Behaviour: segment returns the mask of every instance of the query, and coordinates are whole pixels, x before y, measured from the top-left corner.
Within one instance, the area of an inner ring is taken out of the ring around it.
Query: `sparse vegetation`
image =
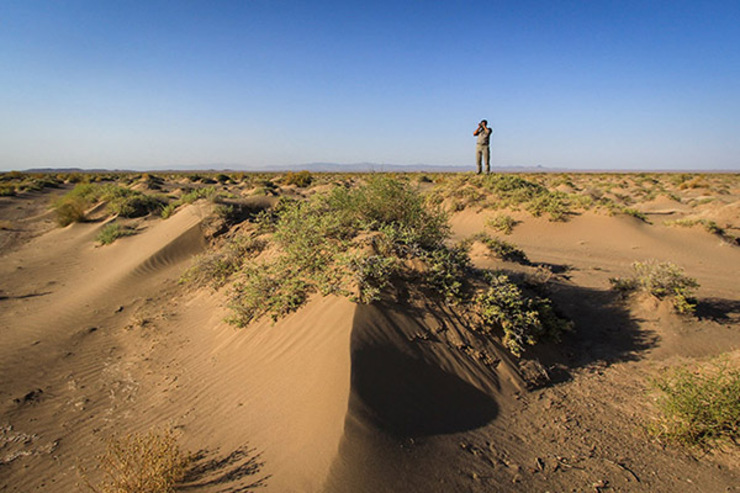
[[[86,210],[99,202],[107,201],[108,212],[124,217],[139,217],[151,212],[158,211],[163,204],[158,198],[133,190],[113,184],[99,185],[86,183],[88,184],[77,184],[74,189],[67,193],[55,202],[54,206],[57,216],[57,221],[62,227],[74,222],[84,221]]]
[[[190,456],[182,452],[173,433],[169,431],[159,432],[151,431],[145,434],[133,433],[122,436],[114,436],[108,441],[105,453],[100,456],[98,468],[105,477],[99,484],[94,484],[87,478],[87,474],[83,471],[82,476],[85,483],[90,490],[97,493],[173,493],[178,482],[183,480],[192,460]]]
[[[621,208],[621,212],[625,214],[636,218],[646,223],[651,224],[646,214],[634,208],[626,207]]]
[[[266,242],[254,235],[239,235],[227,241],[223,247],[214,252],[202,254],[196,257],[194,263],[180,278],[180,283],[192,283],[196,285],[208,285],[215,289],[222,287],[233,274],[239,270],[248,257],[257,255],[266,246]]]
[[[496,231],[498,231],[506,235],[512,234],[514,226],[518,223],[511,216],[504,214],[496,214],[488,219],[485,225]]]
[[[636,290],[641,290],[659,299],[671,298],[675,308],[679,313],[692,314],[696,308],[696,303],[692,296],[694,290],[700,286],[695,279],[685,276],[682,269],[673,263],[654,260],[644,262],[635,262],[632,266],[635,272],[634,276],[626,279],[616,278],[610,279],[613,289],[623,292],[628,292]]]
[[[478,313],[481,325],[487,333],[501,329],[507,347],[518,356],[526,346],[548,337],[555,337],[568,328],[568,323],[556,315],[547,299],[527,295],[505,276],[490,276],[473,269],[468,254],[469,241],[448,246],[449,230],[445,214],[436,206],[429,203],[405,182],[386,176],[376,176],[354,188],[336,187],[327,195],[305,200],[283,200],[274,208],[260,216],[260,232],[270,235],[280,255],[246,262],[236,274],[231,293],[232,323],[242,327],[264,315],[276,320],[298,309],[313,292],[341,294],[363,304],[379,300],[401,284],[407,289],[422,290],[429,295]],[[526,255],[508,243],[485,236],[485,240],[505,258],[526,262]],[[214,271],[227,270],[219,265]]]
[[[313,179],[309,171],[305,171],[293,172],[288,172],[283,179],[283,182],[287,185],[294,185],[298,187],[307,187],[312,183]]]
[[[515,355],[520,356],[525,349],[527,345],[533,345],[546,338],[557,339],[563,333],[571,328],[571,324],[555,314],[549,300],[537,297],[527,297],[518,286],[511,281],[508,276],[501,274],[492,274],[487,276],[487,289],[479,294],[475,299],[479,314],[488,326],[500,327],[504,332],[503,343]]]
[[[716,361],[699,369],[691,370],[683,366],[667,371],[652,382],[653,386],[659,393],[656,404],[660,414],[656,422],[649,427],[652,434],[661,440],[693,446],[707,447],[723,439],[728,439],[734,442],[740,437],[740,370],[732,367],[725,361]]]
[[[700,224],[706,231],[719,237],[730,243],[737,243],[737,238],[727,232],[726,229],[721,227],[714,221],[702,218],[686,218],[669,221],[664,221],[665,226],[692,227]]]
[[[105,226],[96,237],[96,241],[102,245],[107,245],[113,243],[117,238],[128,236],[135,234],[135,230],[132,228],[124,226],[118,223],[113,222]]]
[[[212,186],[191,189],[185,193],[177,200],[170,203],[163,207],[161,214],[162,218],[167,219],[172,215],[179,206],[186,204],[190,204],[200,199],[216,200],[218,196],[218,192],[216,188]]]
[[[486,245],[492,255],[501,259],[511,261],[522,263],[528,263],[529,261],[524,251],[512,244],[506,241],[496,237],[491,237],[483,232],[474,237],[475,240],[479,240]]]
[[[297,308],[314,292],[347,294],[355,292],[360,301],[369,302],[376,298],[392,276],[399,272],[394,266],[402,260],[413,256],[421,259],[423,254],[443,248],[442,242],[448,235],[448,226],[442,212],[425,204],[424,199],[404,183],[385,176],[370,178],[366,185],[351,189],[336,187],[330,194],[307,201],[283,200],[271,211],[262,215],[260,219],[262,230],[272,230],[274,241],[281,251],[280,257],[266,264],[250,263],[243,268],[234,287],[231,306],[235,314],[231,321],[241,326],[268,313],[275,320]],[[367,255],[359,255],[359,251],[367,251]]]

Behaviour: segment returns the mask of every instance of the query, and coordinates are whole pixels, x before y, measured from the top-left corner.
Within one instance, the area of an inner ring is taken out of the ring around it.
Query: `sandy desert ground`
[[[314,293],[276,321],[264,316],[239,328],[227,321],[239,271],[227,276],[219,287],[179,281],[189,268],[239,235],[256,234],[255,218],[276,208],[283,196],[300,201],[328,193],[334,187],[356,188],[369,178],[363,175],[314,175],[308,183],[283,174],[122,174],[50,176],[0,175],[0,240],[0,492],[86,491],[83,475],[94,484],[102,479],[97,462],[111,436],[171,428],[181,448],[195,455],[180,491],[372,492],[385,491],[540,491],[707,492],[740,491],[740,448],[726,439],[706,449],[664,442],[647,432],[657,415],[655,390],[649,383],[668,368],[700,365],[720,357],[731,368],[740,365],[740,174],[561,174],[519,175],[503,189],[471,174],[399,175],[394,178],[448,212],[451,244],[484,232],[518,247],[527,259],[493,255],[480,240],[466,242],[473,270],[504,273],[545,293],[573,329],[559,340],[528,347],[519,358],[507,350],[498,331],[482,335],[460,307],[395,284],[386,290],[411,291],[360,304],[343,295]],[[610,278],[631,276],[633,262],[651,259],[673,262],[699,283],[695,315],[676,314],[669,301],[638,294],[625,296],[611,288]],[[158,211],[127,218],[111,212],[104,201],[88,204],[84,220],[60,227],[52,205],[80,183],[92,180],[92,187],[113,183],[170,204],[166,220]],[[101,246],[98,235],[113,222],[134,233]],[[509,194],[515,188],[537,190],[553,201],[537,204]],[[243,253],[249,263],[280,254],[271,246]],[[509,217],[511,234],[495,230],[491,220]]]

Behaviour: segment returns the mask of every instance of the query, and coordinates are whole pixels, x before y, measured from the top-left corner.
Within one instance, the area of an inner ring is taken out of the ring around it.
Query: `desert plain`
[[[183,458],[181,475],[159,491],[391,492],[508,491],[722,492],[740,490],[739,422],[680,438],[665,413],[665,385],[675,376],[735,375],[723,397],[740,399],[740,175],[707,173],[399,174],[241,173],[229,172],[13,173],[0,174],[0,491],[127,491],[110,466],[110,446],[129,437],[160,436]],[[662,292],[640,284],[644,266],[663,266],[669,281],[685,281]],[[152,452],[129,449],[132,461]]]

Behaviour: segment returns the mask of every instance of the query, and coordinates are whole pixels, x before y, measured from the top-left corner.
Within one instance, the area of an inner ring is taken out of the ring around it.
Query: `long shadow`
[[[265,463],[260,460],[262,454],[255,454],[255,450],[247,447],[241,447],[225,456],[219,457],[214,453],[204,450],[199,451],[193,458],[193,464],[187,473],[183,481],[176,489],[180,491],[203,488],[209,486],[222,487],[216,491],[226,493],[237,493],[250,491],[265,486],[270,475],[256,478]]]
[[[644,357],[645,352],[654,347],[659,339],[657,334],[639,327],[641,320],[633,315],[625,301],[620,294],[612,290],[599,290],[555,282],[550,287],[547,294],[552,301],[558,314],[574,323],[573,330],[563,335],[560,341],[546,342],[527,349],[524,355],[524,359],[537,359],[547,370],[552,383],[558,383],[570,379],[571,371],[598,363],[607,365],[624,361],[635,361]]]
[[[414,437],[463,431],[480,427],[493,420],[498,413],[498,406],[492,398],[471,384],[448,372],[401,352],[397,348],[380,346],[361,349],[352,355],[352,390],[362,403],[355,406],[354,412],[364,414],[366,419],[374,422],[380,428],[397,436]]]
[[[719,323],[736,323],[740,321],[740,300],[731,300],[715,298],[707,298],[698,301],[696,309],[696,316],[701,320],[710,320]]]

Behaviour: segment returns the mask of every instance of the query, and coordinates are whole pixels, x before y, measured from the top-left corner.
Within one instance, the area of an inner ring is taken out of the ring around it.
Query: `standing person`
[[[473,136],[477,136],[476,153],[477,172],[479,175],[482,171],[482,159],[485,158],[486,174],[490,174],[490,137],[492,133],[492,129],[487,126],[488,122],[484,119],[479,123],[478,128],[474,131]]]

